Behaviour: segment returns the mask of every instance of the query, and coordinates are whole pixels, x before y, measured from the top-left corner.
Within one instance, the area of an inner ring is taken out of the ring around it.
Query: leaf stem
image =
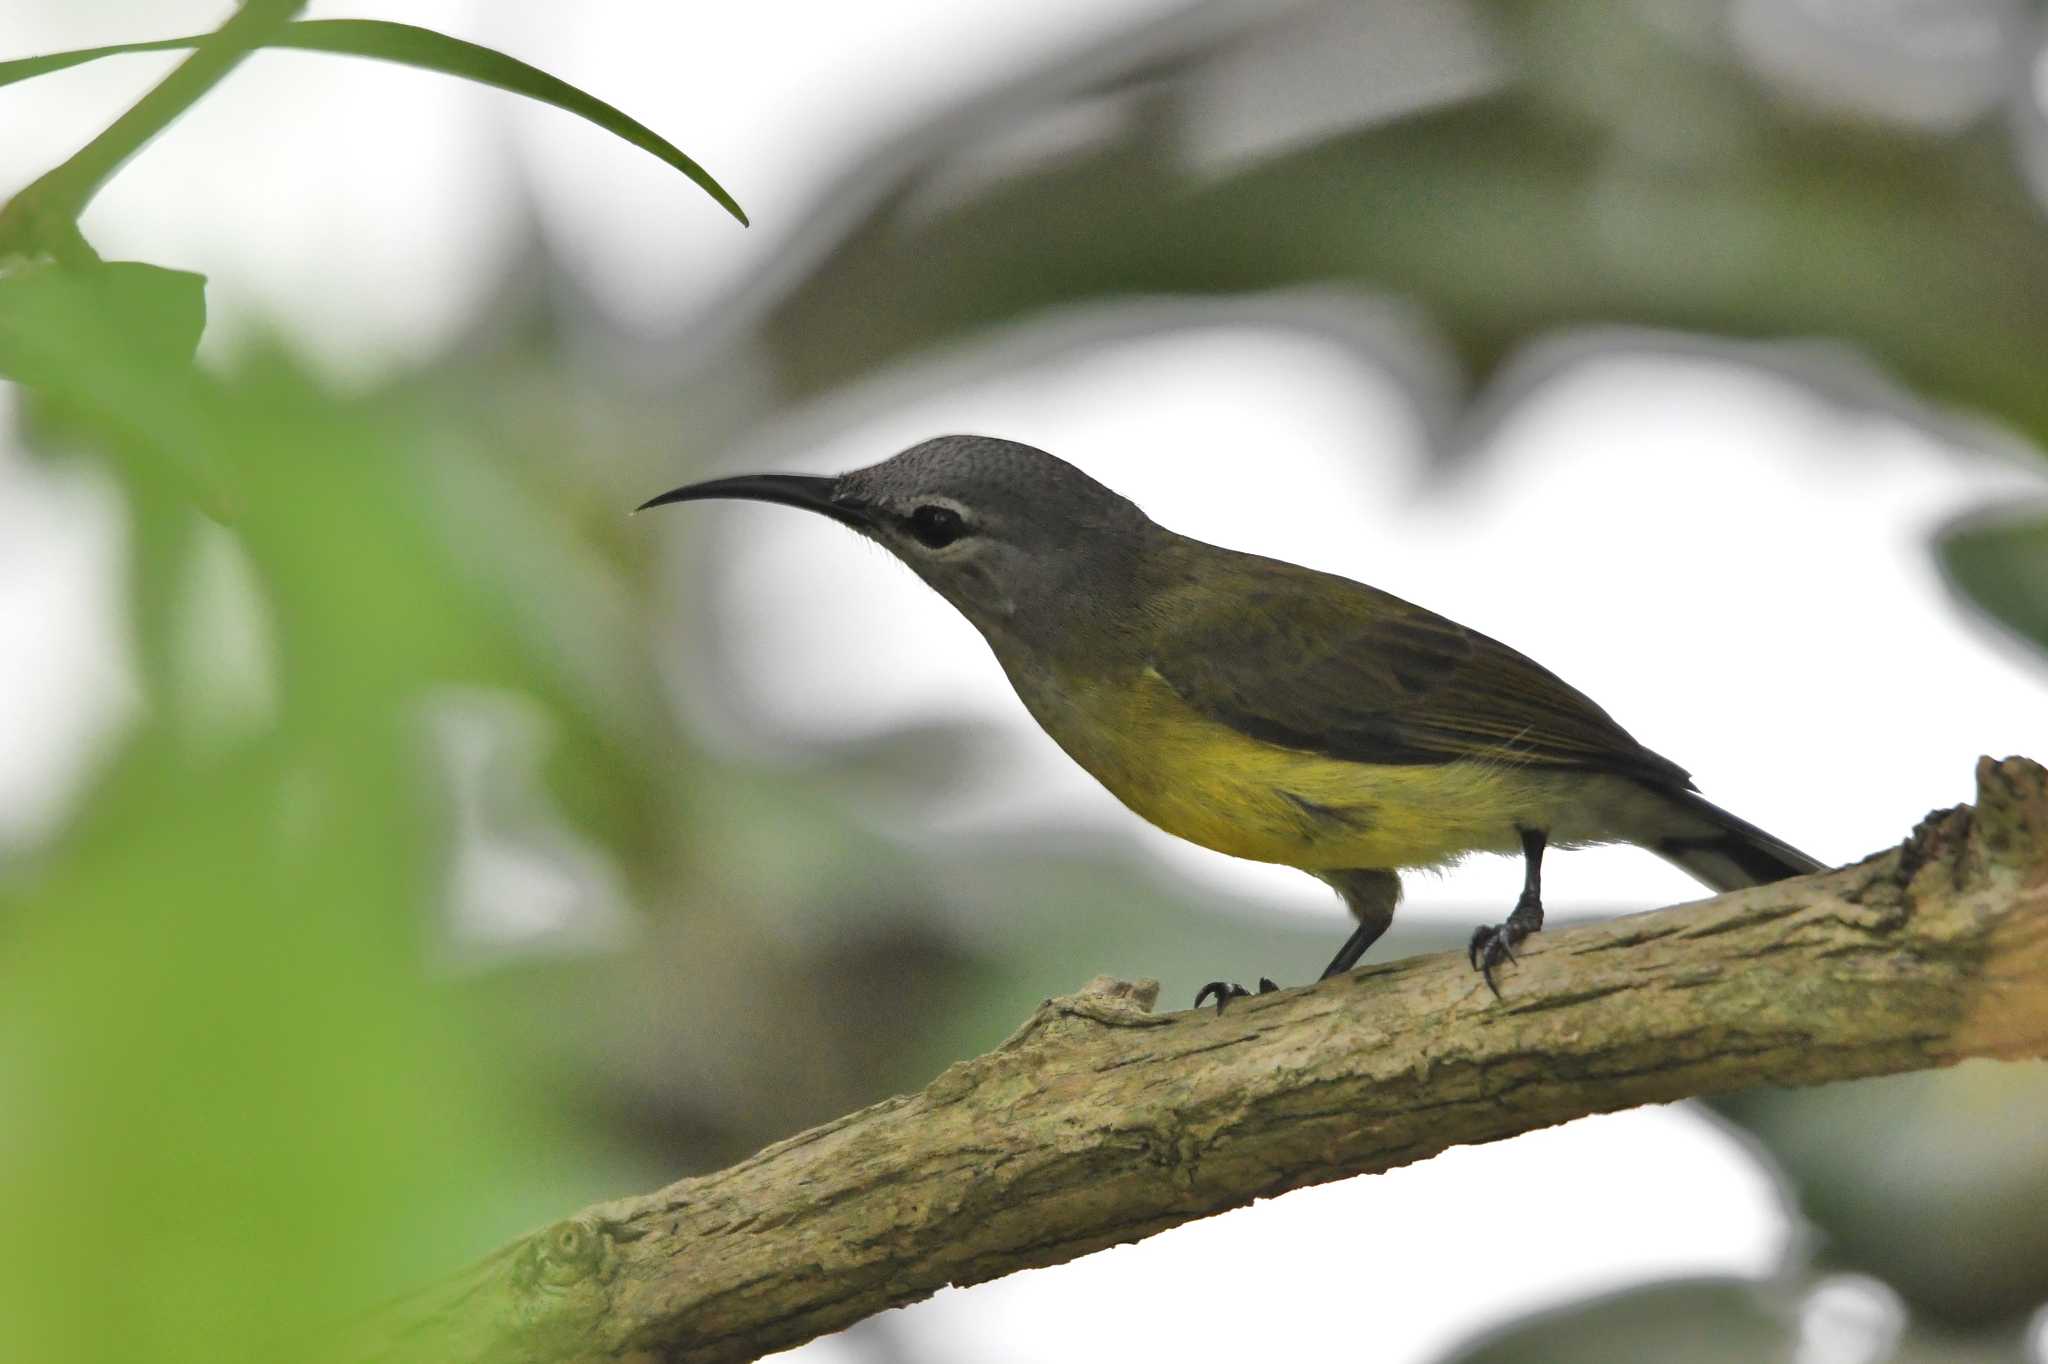
[[[88,261],[94,257],[77,228],[77,220],[98,190],[124,163],[207,92],[278,27],[302,10],[307,0],[249,0],[169,74],[76,153],[21,190],[0,211],[0,262],[15,256],[51,255],[63,260]]]

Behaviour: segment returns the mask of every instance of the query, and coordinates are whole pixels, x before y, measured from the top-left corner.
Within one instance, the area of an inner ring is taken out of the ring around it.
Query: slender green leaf
[[[2003,509],[1969,517],[1945,530],[1936,545],[1943,568],[1955,589],[1985,613],[2042,648],[2048,650],[2048,509],[2036,507],[2028,515]]]
[[[698,163],[644,125],[608,103],[507,54],[418,26],[381,20],[333,19],[296,21],[284,27],[267,46],[373,58],[458,77],[503,89],[573,113],[659,158],[692,180],[744,225],[749,219],[731,195]],[[192,48],[205,34],[77,50],[0,62],[0,87],[109,56]]]
[[[109,56],[183,49],[197,45],[199,37],[185,37],[75,50],[0,62],[0,87],[59,71]]]

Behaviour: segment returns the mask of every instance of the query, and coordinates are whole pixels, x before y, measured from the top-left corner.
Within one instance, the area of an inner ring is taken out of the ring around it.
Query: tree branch
[[[1157,985],[1097,981],[1083,994],[1049,1001],[993,1053],[952,1066],[920,1093],[889,1100],[779,1143],[727,1170],[591,1209],[503,1249],[459,1278],[390,1311],[358,1356],[386,1360],[743,1360],[796,1344],[940,1289],[1063,1261],[1298,1187],[1380,1170],[1595,1113],[1766,1084],[1810,1084],[1946,1065],[1968,1058],[2048,1056],[2048,771],[2018,758],[1978,763],[1979,804],[1931,814],[1903,845],[1843,870],[1533,938],[1496,1003],[1460,955],[1440,954],[1370,967],[1317,986],[1238,1000],[1226,1014],[1147,1012]]]

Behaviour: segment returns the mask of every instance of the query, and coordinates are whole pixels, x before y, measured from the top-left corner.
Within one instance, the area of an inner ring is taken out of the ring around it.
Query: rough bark
[[[1489,1141],[1591,1114],[1763,1084],[1802,1085],[1946,1065],[1970,1058],[2048,1056],[2048,771],[2026,759],[1978,765],[1979,804],[1932,813],[1901,846],[1837,871],[1532,938],[1496,1002],[1462,958],[1448,953],[1373,966],[1319,985],[1236,1001],[1227,1013],[1149,1013],[1156,984],[1097,981],[1081,994],[1049,1001],[993,1053],[951,1066],[920,1093],[891,1099],[784,1141],[727,1170],[589,1209],[526,1238],[387,1315],[361,1357],[389,1360],[747,1360],[956,1285],[1063,1261],[1287,1190],[1422,1160],[1453,1145]]]

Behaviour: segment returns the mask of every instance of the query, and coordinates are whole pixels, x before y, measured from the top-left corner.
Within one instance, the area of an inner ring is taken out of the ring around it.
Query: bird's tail
[[[1671,801],[1685,817],[1682,831],[1669,832],[1648,843],[1649,848],[1719,893],[1825,870],[1824,864],[1762,830],[1690,792],[1672,794]]]

